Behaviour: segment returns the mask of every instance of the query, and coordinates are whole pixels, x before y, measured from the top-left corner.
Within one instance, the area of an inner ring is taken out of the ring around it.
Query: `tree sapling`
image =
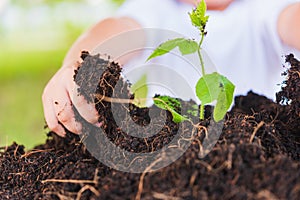
[[[200,33],[200,41],[196,42],[195,40],[182,38],[178,38],[166,41],[158,46],[148,58],[147,61],[151,59],[168,53],[175,48],[178,47],[181,54],[184,55],[195,53],[197,52],[201,65],[202,77],[198,81],[195,87],[195,91],[196,95],[201,102],[200,111],[200,119],[204,119],[204,106],[216,100],[217,101],[214,109],[213,116],[215,121],[217,122],[223,119],[232,102],[235,86],[224,76],[216,72],[209,74],[207,74],[205,70],[205,66],[201,52],[202,46],[201,48],[204,38],[207,33],[205,29],[209,16],[206,16],[206,4],[204,0],[202,0],[193,11],[189,14],[192,25],[198,29]],[[160,102],[154,101],[155,104],[160,107],[167,110],[175,110],[172,105],[173,98],[169,97],[162,97]],[[164,105],[168,106],[162,107],[161,105],[162,101],[164,101]],[[181,119],[184,120],[187,118],[182,115]]]

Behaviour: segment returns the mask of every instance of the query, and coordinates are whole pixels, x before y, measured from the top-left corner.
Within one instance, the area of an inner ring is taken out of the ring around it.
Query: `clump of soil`
[[[66,138],[61,138],[50,131],[46,143],[37,147],[31,151],[25,152],[22,145],[15,144],[1,149],[0,160],[0,199],[151,199],[300,199],[300,170],[299,117],[299,93],[300,75],[299,62],[290,55],[287,59],[291,66],[287,72],[288,78],[281,92],[277,95],[279,104],[259,95],[250,92],[245,96],[236,97],[234,108],[227,114],[221,136],[212,150],[205,158],[201,158],[201,143],[204,137],[203,129],[199,132],[183,156],[172,164],[157,171],[141,174],[121,172],[105,166],[91,155],[82,142],[84,138],[68,133]],[[149,110],[159,108],[140,109],[131,104],[125,108],[129,113],[120,110],[122,106],[111,110],[121,111],[116,113],[109,112],[112,106],[122,105],[99,100],[99,96],[114,97],[113,91],[117,90],[117,97],[127,99],[133,98],[128,89],[128,83],[122,81],[119,66],[115,63],[103,60],[85,53],[83,56],[84,60],[75,78],[79,86],[91,86],[89,87],[80,87],[79,93],[91,102],[96,102],[98,111],[103,115],[98,119],[104,123],[103,130],[111,142],[128,151],[152,152],[169,143],[174,133],[178,128],[178,124],[172,122],[170,113],[159,110],[154,118],[149,120]],[[147,126],[151,121],[162,122],[161,131],[157,137],[152,136],[146,140],[128,135],[120,127],[112,115],[122,116],[125,121],[131,119],[136,123],[146,125],[136,132],[147,132]],[[93,134],[93,126],[85,126],[83,133],[100,143],[98,135]],[[95,77],[90,80],[81,76],[89,72],[88,77]],[[182,102],[182,105],[192,106],[193,102]],[[209,118],[201,124],[208,125]],[[77,120],[81,120],[77,114]]]
[[[299,82],[300,76],[300,64],[298,60],[294,58],[295,57],[291,54],[287,56],[286,55],[286,60],[290,65],[290,66],[287,71],[283,73],[283,75],[287,75],[287,80],[285,81],[281,91],[277,93],[276,98],[277,103],[287,104],[286,105],[286,115],[285,120],[287,127],[293,133],[300,137],[300,125],[299,127],[300,121],[300,80]]]

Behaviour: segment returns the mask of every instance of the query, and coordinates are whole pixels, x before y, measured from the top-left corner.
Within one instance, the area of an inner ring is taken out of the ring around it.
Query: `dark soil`
[[[201,143],[205,135],[203,129],[199,130],[191,145],[181,158],[170,165],[157,171],[142,174],[121,172],[106,166],[93,157],[86,148],[83,141],[92,141],[96,144],[101,144],[101,137],[97,134],[92,134],[100,128],[90,126],[77,115],[77,119],[84,123],[83,138],[68,132],[67,138],[61,138],[54,133],[49,132],[47,142],[26,153],[23,146],[15,143],[10,146],[1,148],[0,157],[0,199],[140,199],[199,199],[300,199],[300,132],[299,128],[300,110],[299,106],[300,98],[300,63],[289,54],[287,61],[291,66],[285,74],[288,78],[283,86],[282,91],[277,94],[277,103],[251,92],[244,96],[235,97],[235,105],[227,115],[221,136],[212,150],[205,158],[201,158]],[[94,101],[101,116],[98,121],[103,122],[103,130],[109,140],[121,148],[133,152],[152,152],[160,149],[171,141],[179,127],[172,119],[171,114],[155,107],[140,109],[130,103],[127,107],[122,104],[99,101],[99,96],[113,97],[114,92],[118,98],[133,98],[128,91],[128,83],[124,82],[120,76],[121,70],[117,64],[103,60],[85,53],[81,58],[85,58],[74,79],[80,87],[79,92],[90,102]],[[134,131],[138,133],[145,133],[154,127],[148,126],[152,120],[156,123],[163,122],[157,135],[144,139],[127,135],[114,119],[112,115],[120,117],[126,122],[131,119],[142,127]],[[150,121],[149,114],[150,109],[156,109],[157,113]],[[189,108],[193,107],[193,102],[181,102],[183,106]],[[115,109],[120,112],[111,113],[111,106],[120,106]],[[200,124],[208,125],[209,117]],[[110,154],[110,149],[106,149],[106,155]],[[206,113],[208,117],[210,112],[209,106]],[[188,123],[184,122],[182,126],[187,127]],[[180,134],[191,134],[184,131]]]

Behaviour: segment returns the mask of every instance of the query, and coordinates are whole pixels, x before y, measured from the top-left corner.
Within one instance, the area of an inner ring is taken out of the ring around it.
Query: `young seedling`
[[[215,121],[217,122],[223,119],[232,102],[235,86],[224,76],[216,72],[210,74],[206,74],[204,61],[201,52],[201,48],[204,38],[207,33],[205,29],[209,16],[206,16],[206,4],[204,0],[202,0],[193,11],[189,14],[192,25],[196,27],[199,31],[200,35],[200,41],[196,42],[195,40],[182,38],[178,38],[166,41],[160,45],[153,52],[148,58],[147,61],[156,57],[161,56],[169,52],[175,48],[178,47],[181,54],[184,55],[195,53],[197,52],[201,65],[202,77],[198,81],[195,87],[195,91],[196,95],[201,102],[200,111],[200,119],[204,119],[204,106],[217,100],[214,110],[213,116]],[[154,100],[154,104],[163,109],[168,110],[172,113],[174,122],[174,115],[177,116],[176,121],[186,120],[187,118],[177,113],[171,112],[176,110],[173,106],[172,102],[174,101],[174,98],[164,96],[158,101]],[[178,117],[177,114],[181,116],[182,117]]]
[[[195,87],[195,93],[201,102],[200,109],[200,119],[204,119],[204,106],[215,101],[216,103],[213,115],[215,121],[217,122],[223,119],[232,102],[235,86],[224,76],[216,72],[209,74],[206,73],[205,66],[201,52],[202,46],[206,32],[205,28],[209,17],[206,14],[206,5],[204,0],[202,0],[197,6],[189,15],[193,26],[195,26],[199,31],[200,35],[200,39],[197,43],[195,40],[183,38],[178,38],[166,41],[154,50],[152,54],[148,57],[147,61],[154,58],[168,53],[172,50],[177,47],[182,55],[192,54],[197,52],[201,67],[202,75],[199,79]],[[187,120],[191,121],[188,117],[184,116],[177,112],[181,108],[180,101],[172,97],[166,96],[160,96],[158,95],[152,98],[147,97],[148,90],[147,81],[147,76],[145,73],[130,89],[134,95],[134,99],[119,99],[107,97],[100,95],[95,96],[101,101],[105,101],[119,103],[131,103],[139,107],[146,107],[147,100],[151,99],[157,107],[168,111],[172,114],[174,122],[178,123]],[[195,114],[194,109],[191,113]]]

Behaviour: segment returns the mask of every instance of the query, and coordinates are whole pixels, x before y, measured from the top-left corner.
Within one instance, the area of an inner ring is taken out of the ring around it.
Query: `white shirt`
[[[296,57],[300,57],[299,51],[290,48],[282,43],[277,33],[277,21],[279,13],[288,5],[299,0],[235,0],[225,11],[208,11],[209,19],[207,26],[207,35],[204,40],[203,47],[216,67],[218,72],[224,75],[236,85],[235,95],[245,94],[250,90],[273,99],[275,98],[275,93],[281,88],[277,85],[283,81],[281,74],[283,71],[284,55],[294,53]],[[192,5],[187,4],[174,0],[129,0],[121,6],[116,16],[123,16],[130,17],[138,22],[145,28],[160,28],[175,31],[189,38],[199,39],[199,34],[197,29],[191,25],[188,13],[193,9]],[[200,76],[194,72],[190,72],[181,65],[181,73],[188,73],[184,76],[194,85]]]

